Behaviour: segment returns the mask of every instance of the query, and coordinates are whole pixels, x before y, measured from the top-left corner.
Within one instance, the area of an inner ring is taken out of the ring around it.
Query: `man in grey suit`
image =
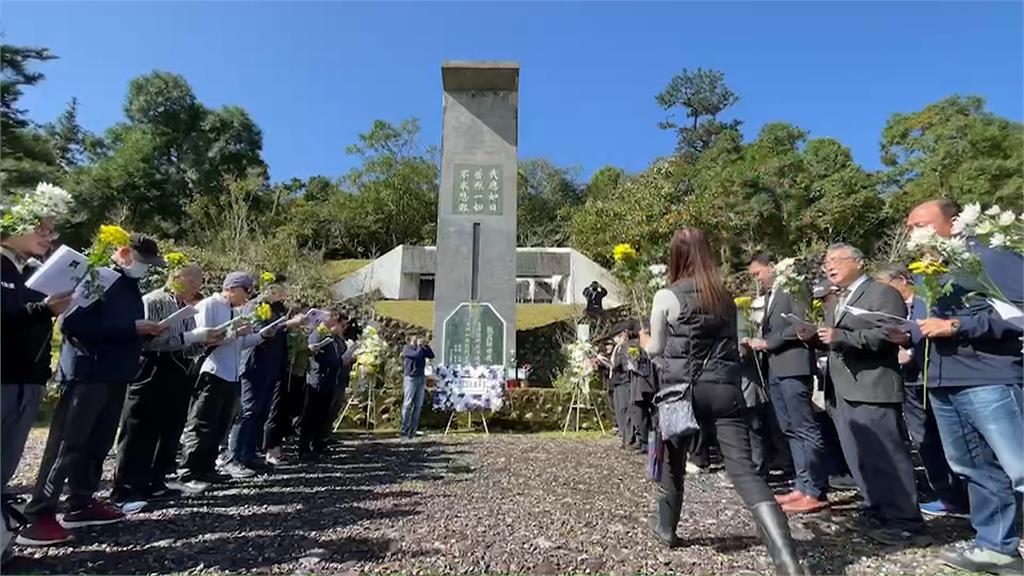
[[[824,442],[812,408],[813,376],[815,369],[815,358],[811,349],[797,337],[795,325],[782,317],[788,313],[803,319],[806,305],[775,284],[774,263],[767,254],[756,254],[750,260],[747,271],[767,292],[766,311],[761,326],[762,338],[744,339],[743,343],[753,350],[764,353],[767,357],[769,378],[768,390],[772,406],[780,427],[787,438],[793,460],[795,475],[795,487],[791,492],[775,497],[785,511],[791,514],[812,513],[827,508],[828,475],[824,457]]]
[[[904,440],[901,408],[904,396],[903,383],[898,357],[899,347],[887,337],[886,331],[876,323],[850,311],[851,307],[906,318],[906,306],[900,294],[893,288],[870,279],[862,273],[863,255],[858,249],[842,244],[831,246],[826,255],[824,268],[830,281],[841,289],[836,307],[825,309],[825,326],[813,333],[797,330],[801,339],[828,350],[828,368],[826,372],[826,398],[832,406],[841,445],[863,499],[871,529],[867,535],[880,543],[891,545],[928,544],[919,507],[910,452]]]

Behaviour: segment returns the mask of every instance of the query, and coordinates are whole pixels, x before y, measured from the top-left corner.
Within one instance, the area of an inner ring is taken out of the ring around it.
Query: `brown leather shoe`
[[[799,499],[806,496],[798,490],[794,490],[785,494],[775,495],[775,499],[778,504],[782,505]]]
[[[782,505],[782,510],[788,514],[805,514],[818,512],[828,508],[830,503],[826,500],[819,500],[806,495],[801,494],[800,498],[786,503]]]

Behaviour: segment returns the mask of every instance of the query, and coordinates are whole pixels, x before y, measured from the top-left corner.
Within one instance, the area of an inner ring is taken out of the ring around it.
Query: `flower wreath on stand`
[[[501,409],[504,402],[505,379],[508,368],[501,365],[487,366],[437,365],[435,370],[438,380],[432,403],[434,410],[455,412],[489,410],[493,413]]]

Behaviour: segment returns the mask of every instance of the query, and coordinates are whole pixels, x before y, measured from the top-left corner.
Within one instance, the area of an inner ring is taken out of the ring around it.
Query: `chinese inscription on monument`
[[[503,206],[502,165],[484,165],[454,164],[453,198],[452,207],[454,215],[474,216],[479,215],[502,215]]]
[[[505,333],[503,321],[490,305],[474,303],[464,303],[444,322],[444,362],[449,365],[461,365],[482,366],[499,365],[503,363],[503,356]]]

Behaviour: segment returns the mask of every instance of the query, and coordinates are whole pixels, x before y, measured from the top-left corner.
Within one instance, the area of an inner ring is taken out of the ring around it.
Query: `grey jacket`
[[[816,340],[816,345],[829,350],[825,392],[827,398],[840,397],[851,402],[882,403],[903,403],[903,379],[898,360],[899,347],[886,339],[882,329],[875,326],[872,322],[858,318],[846,310],[836,319],[834,309],[827,307],[825,313],[826,325],[838,328],[838,340],[828,348]],[[850,296],[847,305],[902,317],[907,315],[906,305],[898,292],[889,286],[867,279]]]
[[[815,368],[814,355],[811,349],[798,338],[794,325],[783,319],[782,314],[792,314],[803,319],[806,307],[790,294],[777,287],[774,296],[770,300],[770,306],[766,311],[762,325],[762,333],[768,347],[766,353],[768,358],[769,376],[775,378],[799,377],[813,375]]]

